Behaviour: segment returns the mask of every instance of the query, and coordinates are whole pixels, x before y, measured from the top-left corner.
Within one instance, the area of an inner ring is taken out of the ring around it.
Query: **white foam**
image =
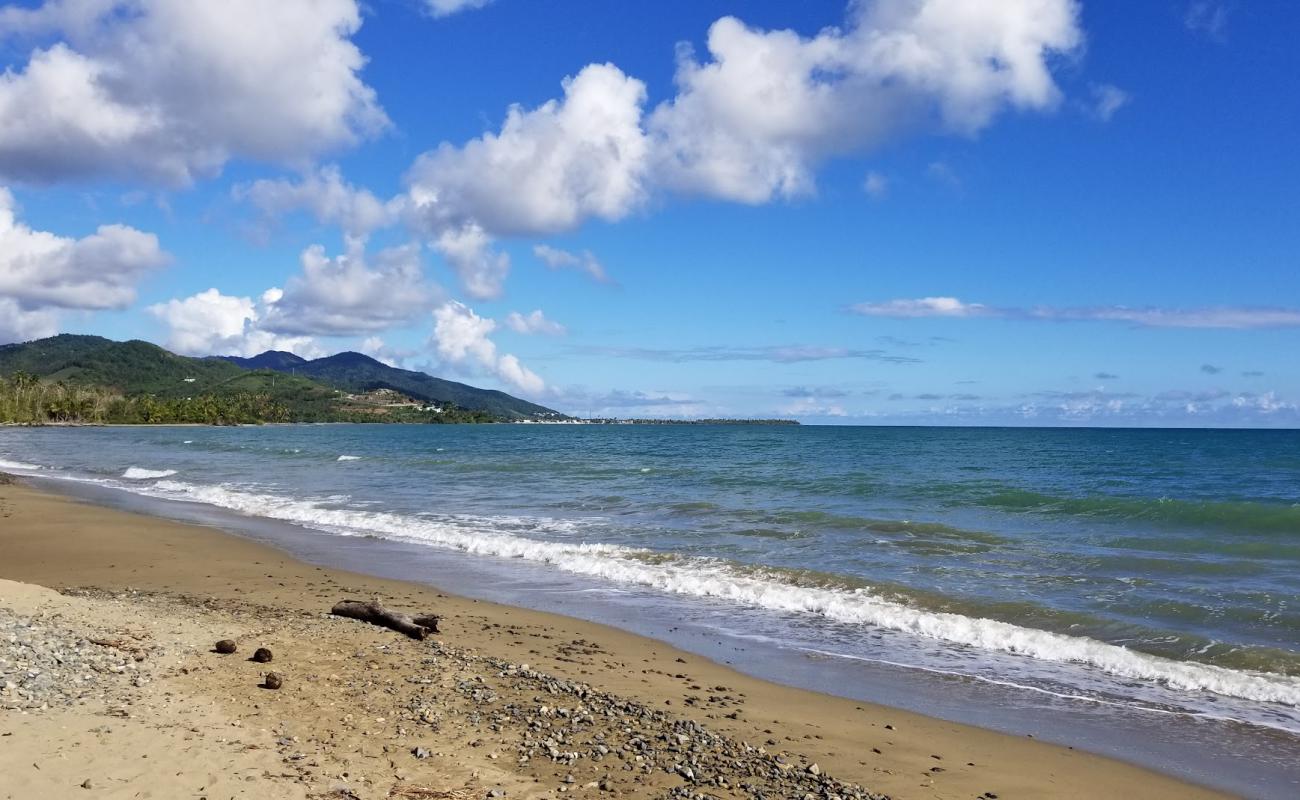
[[[1232,670],[1211,665],[1165,659],[1092,639],[1021,627],[1001,621],[918,609],[877,597],[866,589],[843,590],[791,585],[771,576],[744,574],[720,561],[698,558],[645,559],[652,551],[608,544],[546,542],[502,532],[485,520],[429,516],[412,517],[383,512],[327,508],[311,501],[238,491],[227,487],[160,481],[154,486],[167,497],[213,505],[345,535],[370,535],[446,548],[472,554],[519,559],[550,565],[568,572],[682,595],[719,599],[768,610],[816,615],[839,622],[868,625],[949,643],[1021,655],[1048,662],[1085,664],[1121,678],[1152,681],[1186,692],[1208,692],[1250,700],[1300,706],[1300,679],[1275,674]]]
[[[185,440],[181,443],[188,445],[193,443],[193,440]]]
[[[353,455],[341,455],[337,457],[337,461],[341,462],[361,460],[362,457]]]
[[[164,478],[172,476],[176,474],[176,470],[151,470],[131,466],[123,473],[121,477],[129,480],[146,480]]]
[[[36,471],[42,470],[41,466],[24,462],[4,460],[6,459],[0,459],[0,470]]]

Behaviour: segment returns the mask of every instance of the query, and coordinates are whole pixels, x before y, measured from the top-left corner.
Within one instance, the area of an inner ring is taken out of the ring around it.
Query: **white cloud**
[[[880,173],[873,171],[869,171],[864,179],[863,190],[871,197],[877,199],[882,199],[888,195],[889,189],[889,181],[887,177]]]
[[[516,356],[509,354],[499,355],[495,344],[490,337],[496,326],[495,321],[479,316],[466,306],[456,301],[448,301],[433,311],[434,327],[432,342],[440,359],[445,365],[475,368],[494,375],[514,388],[531,395],[538,395],[545,391],[546,386],[542,378],[522,365]]]
[[[377,336],[370,336],[363,340],[358,347],[359,351],[393,367],[401,367],[411,358],[419,354],[418,350],[401,348],[388,345],[383,339]]]
[[[507,316],[505,322],[508,327],[521,334],[537,334],[553,336],[563,335],[566,331],[563,325],[547,318],[541,309],[537,309],[525,315],[518,312],[510,312]]]
[[[1010,319],[1052,321],[1096,321],[1125,322],[1144,327],[1249,329],[1256,328],[1300,327],[1300,309],[1277,307],[1237,307],[1229,306],[1190,308],[1131,307],[1121,306],[1073,307],[1040,306],[1029,308],[996,307],[964,302],[952,297],[928,297],[917,299],[898,299],[884,302],[855,304],[849,310],[861,315],[903,318],[936,317],[992,317]]]
[[[56,309],[100,310],[125,308],[135,301],[137,284],[149,273],[166,264],[170,257],[161,249],[156,236],[122,225],[101,225],[94,234],[77,239],[37,230],[18,220],[15,200],[8,190],[0,186],[0,305],[0,333],[9,338],[30,338],[53,334],[57,326]]]
[[[300,180],[278,179],[265,179],[236,187],[233,193],[236,199],[249,201],[270,218],[276,218],[296,210],[308,210],[320,222],[339,226],[350,237],[365,237],[376,230],[393,224],[400,214],[402,203],[400,197],[383,202],[371,192],[346,182],[337,166],[331,165],[305,174]]]
[[[181,186],[218,172],[228,159],[239,157],[276,162],[299,162],[373,134],[388,124],[372,90],[359,78],[366,59],[350,39],[362,23],[356,0],[89,0],[49,0],[35,10],[4,9],[10,36],[57,37],[55,44],[34,49],[27,63],[0,76],[0,177],[39,183],[108,175]]]
[[[1043,307],[1032,309],[1027,313],[1031,318],[1072,321],[1106,321],[1127,322],[1146,327],[1201,328],[1221,328],[1234,329],[1285,327],[1300,327],[1300,309],[1256,307],[1211,307],[1186,309],[1144,308],[1131,308],[1120,306],[1089,308],[1057,308]]]
[[[148,311],[168,326],[167,347],[176,352],[194,356],[224,355],[251,356],[269,350],[285,350],[310,358],[324,354],[314,340],[304,336],[281,336],[257,327],[266,310],[251,298],[223,295],[215,287],[191,296],[149,306]],[[272,290],[263,298],[276,296]]]
[[[1281,411],[1296,411],[1300,409],[1297,404],[1279,400],[1274,392],[1270,391],[1262,394],[1252,394],[1248,393],[1239,395],[1232,399],[1232,405],[1236,408],[1256,411],[1265,414],[1275,414]]]
[[[570,229],[592,216],[608,220],[621,219],[644,200],[643,182],[648,144],[639,123],[646,87],[611,64],[592,64],[563,82],[564,100],[550,100],[532,111],[512,106],[499,133],[488,133],[459,147],[445,144],[418,157],[407,176],[414,221],[434,234],[472,224],[493,235],[552,233]]]
[[[1095,117],[1103,122],[1107,122],[1123,107],[1131,102],[1131,95],[1119,87],[1109,84],[1095,84],[1091,87],[1093,103],[1092,112]]]
[[[493,0],[424,0],[425,5],[431,15],[437,18],[448,16],[462,11],[483,8]]]
[[[981,129],[1003,108],[1047,110],[1060,96],[1048,66],[1053,55],[1075,52],[1083,41],[1074,0],[1007,0],[994,4],[971,4],[962,0],[880,0],[850,4],[845,28],[829,28],[808,39],[793,32],[753,29],[732,16],[713,23],[706,40],[710,59],[701,63],[687,48],[679,55],[678,95],[652,112],[648,125],[655,142],[656,173],[673,188],[752,204],[812,192],[816,165],[830,157],[866,151],[900,133],[920,125],[971,136]]]
[[[850,307],[853,312],[864,315],[905,318],[916,317],[958,317],[987,315],[993,311],[982,304],[967,304],[953,297],[924,297],[917,299],[898,299],[880,303],[860,303]]]
[[[450,228],[441,232],[432,244],[457,274],[465,291],[472,297],[478,299],[492,299],[500,296],[510,268],[510,255],[493,249],[492,240],[478,224],[469,223],[457,228]]]
[[[10,298],[0,297],[0,343],[18,342],[44,338],[58,333],[58,317],[54,312],[47,310],[29,311]]]
[[[678,55],[677,94],[645,116],[646,86],[611,64],[590,64],[563,82],[564,96],[531,109],[512,105],[501,127],[459,146],[446,142],[418,157],[407,174],[403,218],[444,254],[474,298],[498,297],[510,261],[489,247],[495,237],[566,232],[593,218],[616,222],[645,205],[656,191],[670,191],[755,203],[812,192],[816,167],[831,157],[866,152],[891,138],[914,129],[974,135],[1004,109],[1046,110],[1060,99],[1050,68],[1053,58],[1074,53],[1083,45],[1076,0],[1010,0],[976,7],[962,0],[856,0],[849,4],[845,26],[812,36],[751,28],[732,16],[719,19],[709,29],[706,61],[683,48]],[[597,260],[541,246],[535,252],[553,268],[574,267],[606,280]],[[887,185],[878,178],[867,189],[879,195]]]
[[[302,272],[290,278],[279,296],[264,299],[267,309],[260,323],[261,328],[275,333],[307,335],[350,335],[377,332],[409,321],[437,299],[439,290],[425,281],[419,244],[414,244],[384,249],[371,258],[366,255],[362,240],[349,239],[346,254],[328,257],[320,245],[309,246],[301,255]]]
[[[614,283],[608,275],[604,267],[591,251],[585,250],[580,253],[574,253],[544,244],[539,244],[533,247],[534,254],[552,270],[567,269],[574,269],[585,273],[595,281],[601,283]]]

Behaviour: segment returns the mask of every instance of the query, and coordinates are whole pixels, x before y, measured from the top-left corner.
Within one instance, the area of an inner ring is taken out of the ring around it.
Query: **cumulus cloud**
[[[1003,109],[1050,109],[1060,97],[1049,67],[1055,55],[1072,53],[1083,43],[1074,0],[1012,0],[976,9],[959,0],[879,0],[850,4],[844,28],[827,29],[813,37],[754,28],[733,17],[720,18],[709,29],[705,61],[685,48],[679,54],[676,95],[643,116],[646,87],[611,64],[591,64],[564,82],[564,96],[533,109],[511,107],[499,132],[486,134],[459,147],[447,143],[420,156],[408,174],[409,193],[420,219],[434,231],[474,221],[492,235],[551,233],[572,229],[589,217],[617,221],[642,204],[653,187],[752,203],[810,192],[815,168],[828,157],[866,151],[895,135],[920,126],[967,135],[980,131]]]
[[[441,297],[440,289],[424,280],[419,244],[389,248],[369,257],[361,240],[349,239],[346,253],[330,258],[319,244],[309,247],[301,254],[301,271],[288,279],[283,288],[270,287],[256,300],[250,297],[225,295],[215,288],[191,296],[149,306],[148,311],[168,326],[168,347],[178,352],[196,355],[253,355],[269,349],[289,350],[305,357],[323,354],[314,337],[372,334],[411,321]]]
[[[510,312],[507,316],[505,322],[508,327],[521,334],[538,334],[554,336],[563,335],[566,331],[564,326],[546,317],[542,310],[537,309],[525,315],[518,312]]]
[[[379,336],[371,336],[364,339],[358,346],[359,352],[370,356],[390,366],[399,367],[403,365],[410,359],[419,354],[418,350],[390,346]]]
[[[324,355],[321,349],[309,336],[281,336],[257,326],[266,314],[267,305],[272,305],[281,295],[277,289],[268,290],[258,302],[249,297],[223,295],[215,287],[191,296],[149,306],[148,311],[168,327],[166,346],[175,352],[197,356],[221,355],[251,356],[269,350],[286,350],[308,358]]]
[[[36,9],[3,9],[0,32],[55,43],[34,48],[27,63],[0,76],[0,176],[38,184],[111,175],[181,187],[218,172],[229,159],[238,157],[288,163],[303,161],[378,132],[388,123],[372,89],[359,77],[365,58],[350,38],[362,24],[356,0],[49,0]]]
[[[1300,308],[1223,306],[1194,308],[1131,307],[1123,306],[1069,307],[1038,306],[1031,308],[996,307],[964,302],[954,297],[927,297],[916,299],[899,299],[882,302],[865,302],[849,306],[852,312],[867,316],[904,318],[941,317],[983,317],[1026,320],[1055,321],[1100,321],[1123,322],[1142,327],[1247,329],[1262,328],[1300,327]]]
[[[424,0],[425,6],[431,15],[437,18],[449,16],[463,11],[481,8],[489,4],[493,0]]]
[[[432,243],[433,248],[442,255],[448,264],[459,277],[463,287],[470,296],[477,299],[493,299],[500,296],[510,268],[510,255],[494,249],[491,238],[478,224],[470,222],[459,227],[444,229]]]
[[[923,126],[970,136],[983,128],[1004,108],[1039,110],[1052,107],[1060,96],[1049,69],[1053,55],[1074,53],[1083,41],[1074,0],[1015,0],[974,6],[961,0],[879,0],[851,4],[844,27],[827,29],[812,37],[754,28],[731,16],[713,23],[707,37],[708,60],[698,60],[688,47],[680,49],[677,75],[678,95],[653,111],[647,123],[655,143],[656,172],[675,189],[749,203],[762,203],[776,196],[795,196],[812,191],[816,166],[827,158],[866,151],[905,131]]]
[[[414,219],[435,233],[473,223],[494,235],[545,234],[571,229],[590,216],[613,221],[622,218],[641,202],[645,194],[643,181],[648,143],[639,123],[646,87],[611,64],[592,64],[563,82],[564,99],[549,101],[532,110],[512,106],[498,134],[490,132],[459,147],[445,144],[419,157],[406,176]]]
[[[1060,94],[1050,71],[1054,59],[1077,52],[1082,43],[1076,0],[1011,0],[975,8],[962,0],[867,0],[849,3],[843,28],[829,28],[812,37],[751,27],[731,16],[718,19],[708,31],[706,59],[683,47],[679,52],[675,95],[646,113],[646,86],[612,64],[590,64],[563,81],[563,96],[532,108],[511,106],[501,126],[461,145],[445,143],[419,156],[405,176],[404,218],[444,254],[474,298],[497,297],[510,262],[491,247],[498,237],[549,234],[572,230],[591,218],[617,222],[645,205],[658,192],[674,192],[756,204],[813,191],[815,169],[831,157],[863,153],[909,130],[974,135],[1005,109],[1046,110],[1056,105]],[[594,259],[548,248],[537,254],[553,268],[579,268],[604,281],[604,271]],[[879,197],[888,185],[879,177],[867,181],[866,190]]]
[[[11,298],[0,297],[0,343],[19,342],[48,337],[58,333],[58,317],[54,312],[47,310],[28,311]]]
[[[351,237],[366,237],[375,230],[389,226],[398,219],[402,205],[400,197],[382,201],[368,190],[345,182],[337,165],[330,165],[307,173],[298,180],[286,179],[264,179],[236,187],[233,193],[236,199],[249,201],[268,218],[277,218],[293,211],[306,210],[320,222],[336,225]]]
[[[313,335],[355,335],[376,332],[410,321],[438,298],[440,291],[424,279],[420,245],[410,244],[383,250],[369,258],[361,240],[349,239],[345,254],[329,258],[320,244],[309,247],[301,254],[301,272],[288,280],[283,290],[267,307],[259,322],[261,328],[277,334]]]
[[[580,253],[571,252],[543,244],[539,244],[533,247],[534,254],[552,270],[571,269],[585,273],[593,280],[599,283],[614,283],[608,275],[604,267],[591,251],[585,250]]]
[[[0,331],[7,339],[32,338],[53,334],[57,326],[56,309],[96,310],[125,308],[135,300],[137,283],[149,273],[168,263],[170,257],[160,247],[156,236],[124,225],[101,225],[95,233],[79,239],[33,229],[18,218],[15,200],[8,190],[0,186],[0,304]]]
[[[433,311],[434,327],[431,341],[443,365],[464,367],[490,373],[515,389],[535,396],[545,391],[546,385],[542,378],[522,365],[518,358],[511,354],[500,354],[490,336],[496,328],[496,321],[478,315],[466,305],[456,301],[447,301]]]

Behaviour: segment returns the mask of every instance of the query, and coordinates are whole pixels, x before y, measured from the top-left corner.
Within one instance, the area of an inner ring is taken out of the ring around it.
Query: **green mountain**
[[[546,407],[523,400],[497,390],[487,390],[435,377],[422,372],[394,368],[361,353],[346,352],[310,361],[279,351],[268,351],[252,358],[223,357],[225,361],[247,368],[265,368],[312,378],[323,384],[354,393],[388,389],[428,403],[448,403],[465,408],[483,411],[505,419],[562,419],[566,416]]]
[[[147,398],[165,403],[196,403],[198,398],[237,398],[246,405],[251,397],[275,409],[275,420],[314,421],[479,421],[564,418],[556,411],[492,390],[485,390],[412,371],[394,369],[359,353],[344,353],[310,362],[287,352],[269,351],[249,359],[226,357],[192,358],[177,355],[143,340],[119,342],[96,336],[66,334],[35,341],[0,346],[0,379],[22,373],[39,378],[42,384],[92,388],[131,398]],[[420,412],[420,404],[438,405],[442,412]],[[197,413],[185,405],[185,414]]]
[[[0,346],[0,374],[25,372],[48,381],[113,388],[125,394],[149,394],[165,397],[187,395],[228,393],[230,382],[243,380],[251,373],[232,364],[178,356],[155,345],[139,340],[118,342],[100,337],[66,334],[22,344]]]

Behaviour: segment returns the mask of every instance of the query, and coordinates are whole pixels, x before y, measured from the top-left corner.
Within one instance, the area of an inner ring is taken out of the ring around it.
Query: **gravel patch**
[[[0,709],[32,712],[96,701],[119,703],[128,700],[132,691],[149,681],[147,660],[149,652],[143,643],[127,638],[95,638],[86,632],[72,630],[59,620],[17,614],[8,608],[0,608]]]

